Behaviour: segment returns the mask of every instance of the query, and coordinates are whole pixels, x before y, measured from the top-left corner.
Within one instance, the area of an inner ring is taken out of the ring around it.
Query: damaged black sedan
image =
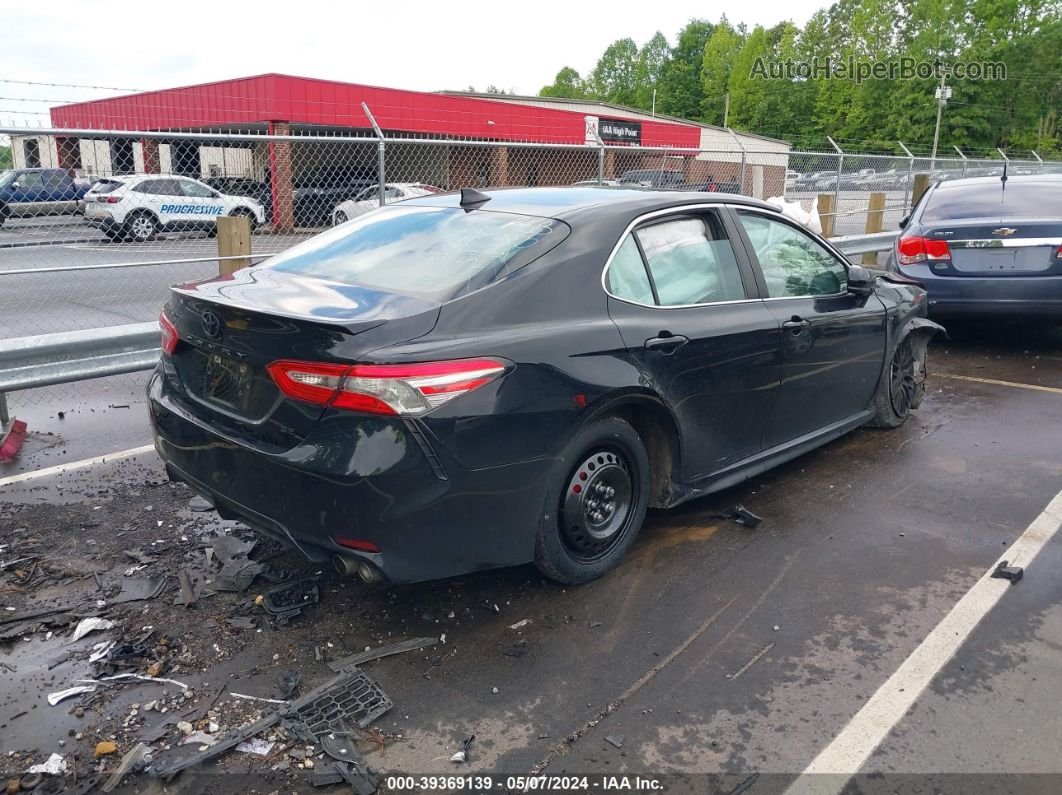
[[[175,287],[161,319],[164,354],[148,388],[156,446],[172,478],[187,482],[218,509],[322,562],[372,581],[408,582],[533,562],[548,576],[565,583],[586,582],[614,568],[634,542],[649,507],[666,508],[738,483],[865,424],[899,427],[922,400],[927,342],[940,328],[926,319],[925,293],[916,283],[851,265],[829,244],[761,202],[736,196],[574,187],[466,192],[425,197],[378,209],[233,276]]]

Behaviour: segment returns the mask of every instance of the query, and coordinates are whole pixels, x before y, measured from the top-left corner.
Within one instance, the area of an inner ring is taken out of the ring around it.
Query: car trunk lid
[[[983,277],[987,276],[1004,277],[1053,276],[1062,275],[1062,259],[1059,255],[1062,244],[1062,222],[1051,220],[1022,220],[1011,223],[991,219],[967,223],[932,226],[924,234],[926,238],[946,241],[950,252],[950,264],[934,265],[934,272],[940,275]]]
[[[289,449],[307,437],[326,408],[284,396],[266,369],[277,360],[321,362],[355,362],[367,352],[386,344],[413,339],[431,331],[438,317],[439,304],[426,300],[264,268],[251,268],[207,282],[175,286],[166,313],[181,338],[171,355],[186,405],[192,413],[225,429],[228,433],[265,448]]]

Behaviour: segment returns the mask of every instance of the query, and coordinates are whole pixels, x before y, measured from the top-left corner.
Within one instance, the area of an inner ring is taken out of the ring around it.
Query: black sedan
[[[890,270],[916,279],[928,289],[931,315],[1037,315],[1062,318],[1062,175],[1044,174],[1005,178],[998,176],[959,179],[938,183],[926,192],[909,217],[900,222],[903,230],[889,259]]]
[[[534,561],[549,576],[567,584],[588,581],[613,568],[635,541],[648,507],[665,508],[729,487],[867,423],[886,428],[901,425],[922,399],[927,343],[940,327],[925,318],[924,291],[909,279],[868,272],[766,204],[738,196],[574,187],[452,193],[409,200],[371,212],[237,274],[175,288],[162,316],[163,356],[148,390],[156,446],[170,474],[212,501],[222,516],[237,518],[303,553],[371,581],[409,582]]]

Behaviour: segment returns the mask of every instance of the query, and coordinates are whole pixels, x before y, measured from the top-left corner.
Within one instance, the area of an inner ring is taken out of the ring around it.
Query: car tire
[[[138,243],[145,243],[154,240],[158,233],[158,223],[152,213],[141,211],[133,214],[125,221],[123,239]]]
[[[105,237],[111,242],[116,243],[124,241],[125,237],[124,229],[106,229],[102,230]]]
[[[649,499],[649,460],[645,445],[635,430],[626,422],[617,418],[604,418],[591,423],[578,432],[559,456],[549,485],[535,543],[534,563],[544,575],[563,584],[576,585],[597,579],[615,567],[634,543],[644,521]]]
[[[349,220],[346,214],[341,211],[336,211],[333,216],[333,226],[337,226],[348,221]]]
[[[5,205],[0,205],[0,227],[3,227],[9,216],[9,208]]]
[[[868,424],[872,427],[890,429],[899,427],[907,421],[914,407],[920,403],[924,385],[918,382],[914,347],[910,336],[903,338],[896,348],[889,365],[880,382],[874,400],[875,416]]]
[[[232,213],[233,218],[242,216],[248,219],[250,231],[253,235],[257,227],[257,220],[253,211],[247,208],[237,208]],[[215,228],[215,234],[216,232],[216,226]]]

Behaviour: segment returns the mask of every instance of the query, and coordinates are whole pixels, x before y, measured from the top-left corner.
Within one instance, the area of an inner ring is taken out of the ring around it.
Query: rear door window
[[[732,244],[723,231],[715,214],[709,216],[680,218],[650,225],[635,231],[646,261],[659,306],[679,306],[703,304],[745,299],[746,296]]]

